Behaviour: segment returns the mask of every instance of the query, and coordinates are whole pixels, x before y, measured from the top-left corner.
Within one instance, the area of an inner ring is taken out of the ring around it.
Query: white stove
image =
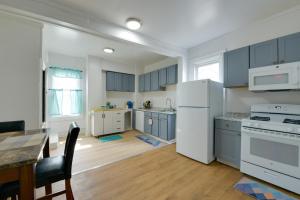
[[[259,105],[253,105],[251,108],[251,117],[242,121],[241,171],[294,192],[300,194],[300,105],[272,104],[263,104]]]

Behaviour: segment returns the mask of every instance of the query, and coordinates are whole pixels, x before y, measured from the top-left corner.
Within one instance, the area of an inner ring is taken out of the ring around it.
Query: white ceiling
[[[188,48],[217,37],[237,29],[250,23],[267,18],[277,13],[293,7],[300,4],[300,0],[108,0],[88,0],[84,1],[80,0],[53,0],[55,2],[86,13],[119,26],[125,26],[125,20],[129,17],[139,17],[143,22],[143,27],[139,31],[141,33],[161,41],[181,47]]]
[[[106,39],[96,36],[66,28],[53,25],[45,24],[43,32],[43,46],[44,50],[78,57],[85,57],[88,55],[92,55],[97,56],[103,58],[107,60],[130,65],[134,66],[135,65],[143,67],[147,65],[152,64],[166,58],[165,56],[150,52],[143,49],[137,46],[130,44],[118,42]],[[115,54],[107,54],[103,52],[103,48],[110,47],[115,49]]]

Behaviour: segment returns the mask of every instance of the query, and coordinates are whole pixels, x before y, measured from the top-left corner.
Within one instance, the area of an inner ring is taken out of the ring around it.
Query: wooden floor
[[[73,162],[73,170],[72,168],[73,175],[93,168],[97,168],[111,163],[131,157],[145,152],[157,148],[138,139],[135,136],[139,135],[140,133],[136,131],[129,131],[120,135],[124,138],[123,139],[104,143],[99,141],[98,138],[92,137],[79,137],[76,144]],[[62,155],[64,151],[65,143],[65,138],[61,141],[60,141],[57,149],[51,151],[51,156]],[[166,143],[161,143],[159,147],[166,145]]]
[[[237,182],[244,176],[237,170],[219,163],[215,162],[208,166],[192,160],[180,155],[175,152],[175,145],[173,144],[124,160],[96,169],[75,175],[72,179],[72,187],[76,199],[89,200],[183,200],[254,200],[239,191],[234,190],[233,186]],[[54,189],[62,188],[62,184],[58,184]],[[297,198],[300,197],[285,191],[284,192]],[[57,199],[66,199],[62,196]]]

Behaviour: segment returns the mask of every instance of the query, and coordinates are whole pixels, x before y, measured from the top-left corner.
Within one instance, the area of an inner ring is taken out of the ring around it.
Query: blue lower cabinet
[[[152,122],[151,112],[145,112],[144,115],[144,132],[147,133],[152,134],[152,125],[151,120]]]
[[[160,119],[159,122],[159,134],[160,138],[165,139],[163,140],[168,140],[168,120],[166,119]]]
[[[135,129],[136,129],[136,110],[134,109],[132,113],[132,128]]]
[[[159,137],[160,133],[159,135],[159,118],[157,117],[152,117],[152,135],[158,137]]]
[[[166,114],[155,112],[144,112],[144,132],[160,138],[169,141],[175,139],[176,114]]]
[[[169,141],[175,139],[175,135],[176,119],[176,115],[174,114],[159,114],[159,137],[165,140]]]

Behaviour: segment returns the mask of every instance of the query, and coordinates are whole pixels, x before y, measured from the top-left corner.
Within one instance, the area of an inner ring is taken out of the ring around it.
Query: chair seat
[[[51,157],[43,159],[38,162],[36,166],[36,187],[42,187],[48,184],[50,184],[65,179],[65,157],[63,156],[58,156],[54,157]]]

